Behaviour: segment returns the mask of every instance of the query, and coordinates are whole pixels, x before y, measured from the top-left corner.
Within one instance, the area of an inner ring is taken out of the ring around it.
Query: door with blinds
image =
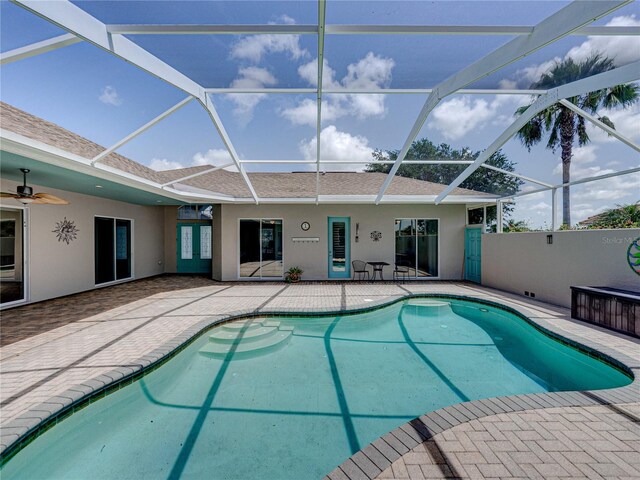
[[[177,273],[211,274],[212,268],[212,225],[202,222],[180,222],[177,226]]]
[[[346,217],[328,217],[328,278],[350,278],[350,218]]]

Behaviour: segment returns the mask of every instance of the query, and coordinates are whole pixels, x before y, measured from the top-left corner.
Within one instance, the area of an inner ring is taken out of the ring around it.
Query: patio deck
[[[385,283],[303,283],[289,286],[282,283],[223,283],[177,276],[161,276],[2,312],[2,345],[0,355],[2,450],[48,417],[80,398],[161,359],[205,326],[230,317],[255,313],[347,310],[381,304],[415,293],[454,294],[495,301],[516,309],[541,326],[621,359],[640,373],[640,341],[569,319],[569,310],[463,282]],[[486,414],[461,414],[422,437],[408,430],[404,437],[398,428],[357,454],[329,475],[331,479],[346,478],[579,478],[640,478],[640,392],[637,379],[632,386],[590,403],[574,396],[571,403],[559,393],[557,403],[535,402],[534,396],[518,408],[491,409],[493,404],[485,400]],[[429,415],[421,418],[428,426]]]

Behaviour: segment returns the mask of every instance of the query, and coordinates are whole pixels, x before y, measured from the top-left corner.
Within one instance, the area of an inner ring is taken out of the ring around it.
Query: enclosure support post
[[[558,226],[557,202],[557,193],[558,189],[557,187],[552,189],[552,231],[556,231]]]

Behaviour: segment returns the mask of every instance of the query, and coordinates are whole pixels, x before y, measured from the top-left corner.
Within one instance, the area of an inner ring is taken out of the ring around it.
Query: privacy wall
[[[627,251],[631,242],[640,236],[640,229],[618,229],[616,230],[596,230],[487,234],[482,236],[482,284],[524,295],[525,290],[534,293],[536,299],[567,307],[571,304],[570,286],[605,286],[640,291],[640,277],[632,270],[627,261]],[[551,235],[551,244],[548,243],[548,235]]]

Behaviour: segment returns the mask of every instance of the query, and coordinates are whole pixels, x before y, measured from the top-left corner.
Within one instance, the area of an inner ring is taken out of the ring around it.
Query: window
[[[439,259],[438,245],[439,225],[438,219],[395,219],[395,261],[397,266],[407,268],[411,278],[439,277],[438,267]]]
[[[24,247],[24,223],[22,210],[2,207],[0,210],[0,303],[3,304],[24,300],[25,296],[25,290]]]
[[[484,223],[485,214],[484,213],[484,207],[480,207],[478,208],[468,209],[468,214],[467,225],[479,225]]]
[[[467,213],[467,225],[482,225],[484,233],[496,232],[497,222],[497,205],[487,205],[485,206],[468,208]]]
[[[213,217],[213,207],[210,205],[183,205],[178,208],[178,220],[211,220]]]
[[[241,219],[239,233],[239,251],[240,277],[247,278],[282,277],[283,273],[283,253],[282,220],[270,219]]]
[[[131,220],[119,219],[100,217],[95,217],[95,283],[100,284],[130,278],[132,275],[131,264]]]

